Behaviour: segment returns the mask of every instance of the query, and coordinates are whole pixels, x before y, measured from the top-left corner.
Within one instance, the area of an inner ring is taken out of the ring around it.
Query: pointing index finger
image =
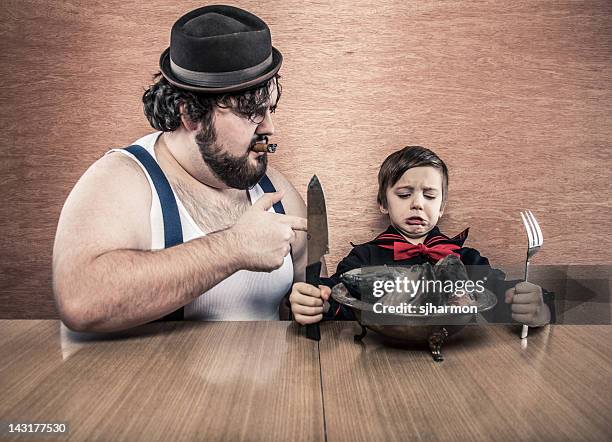
[[[307,220],[304,218],[295,216],[278,214],[277,217],[278,221],[289,226],[294,230],[301,231],[307,231]]]

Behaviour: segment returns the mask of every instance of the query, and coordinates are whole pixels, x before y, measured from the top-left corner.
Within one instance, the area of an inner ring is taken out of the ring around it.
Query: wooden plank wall
[[[544,264],[610,264],[612,255],[610,187],[611,127],[612,3],[606,0],[538,2],[526,1],[481,2],[463,1],[353,1],[317,2],[261,0],[232,2],[263,17],[271,27],[274,44],[286,57],[282,70],[284,92],[275,120],[280,151],[270,161],[287,175],[303,196],[312,173],[322,180],[328,202],[331,240],[330,269],[350,250],[349,241],[366,242],[386,225],[375,204],[376,176],[380,163],[390,152],[409,144],[420,144],[434,149],[451,166],[450,203],[441,226],[449,235],[471,226],[469,244],[499,264],[519,263],[524,257],[526,240],[517,211],[532,208],[542,225],[547,241],[536,262]],[[61,207],[73,185],[90,164],[111,147],[124,146],[151,130],[142,114],[140,96],[156,70],[160,52],[168,46],[170,26],[183,13],[203,4],[185,1],[75,1],[5,0],[0,8],[2,103],[0,107],[1,185],[2,193],[1,236],[0,318],[56,318],[51,291],[51,259],[53,239]]]

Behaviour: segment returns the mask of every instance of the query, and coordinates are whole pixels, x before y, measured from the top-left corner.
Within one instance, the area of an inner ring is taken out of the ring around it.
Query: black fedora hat
[[[196,9],[179,18],[172,27],[170,47],[163,52],[160,58],[160,68],[163,75],[170,83],[180,88],[198,92],[218,93],[238,91],[250,88],[273,77],[278,71],[282,63],[282,55],[276,48],[272,47],[270,30],[264,21],[247,11],[235,7],[222,5],[212,5]]]

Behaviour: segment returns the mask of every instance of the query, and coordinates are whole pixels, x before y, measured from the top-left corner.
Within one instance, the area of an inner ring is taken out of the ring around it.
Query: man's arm
[[[151,191],[143,172],[134,161],[118,153],[105,156],[93,165],[81,178],[69,196],[60,216],[54,247],[53,262],[53,283],[55,298],[61,318],[70,328],[83,331],[112,331],[132,327],[158,318],[186,304],[239,269],[270,271],[280,266],[294,236],[293,229],[303,229],[306,223],[294,218],[267,213],[267,208],[283,195],[269,194],[246,212],[233,227],[165,250],[150,251],[150,223]]]

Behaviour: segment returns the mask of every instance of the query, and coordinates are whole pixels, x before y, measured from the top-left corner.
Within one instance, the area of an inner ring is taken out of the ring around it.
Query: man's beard
[[[196,139],[202,158],[218,179],[231,188],[242,189],[249,189],[259,182],[266,171],[267,165],[267,153],[258,156],[256,165],[250,164],[249,156],[250,150],[242,156],[235,157],[226,152],[222,152],[223,149],[216,143],[217,139],[217,135],[211,124],[204,128],[197,134]]]

